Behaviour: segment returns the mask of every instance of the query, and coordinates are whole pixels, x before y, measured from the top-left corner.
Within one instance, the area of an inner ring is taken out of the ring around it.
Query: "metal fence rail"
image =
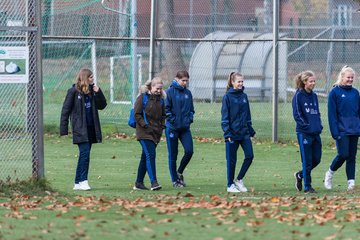
[[[357,3],[351,0],[341,1],[317,1],[279,1],[279,6],[273,6],[270,0],[256,1],[234,0],[158,0],[146,1],[124,0],[80,0],[76,1],[60,0],[41,0],[41,11],[35,0],[6,0],[0,2],[0,47],[15,46],[29,46],[29,82],[25,84],[0,83],[1,130],[0,134],[1,148],[0,161],[3,165],[0,174],[1,178],[25,178],[33,175],[41,176],[43,172],[42,160],[42,121],[47,129],[57,130],[62,103],[68,88],[74,83],[76,74],[83,67],[91,68],[96,74],[96,80],[108,99],[109,105],[101,114],[102,125],[107,126],[107,134],[120,132],[132,135],[134,130],[127,126],[128,113],[132,102],[140,82],[156,75],[164,79],[166,89],[178,70],[185,69],[191,71],[189,86],[192,90],[199,89],[195,102],[195,119],[192,129],[195,137],[221,138],[220,116],[221,100],[226,84],[227,74],[233,71],[241,71],[245,76],[245,92],[249,94],[253,123],[258,139],[271,140],[275,137],[280,141],[295,141],[295,124],[292,117],[291,100],[294,93],[293,77],[303,70],[313,70],[317,75],[316,90],[319,95],[321,113],[324,129],[322,136],[325,143],[331,141],[327,123],[327,94],[343,65],[351,65],[356,71],[360,69],[358,45],[360,41],[360,31],[356,24],[360,19]],[[42,23],[42,58],[39,54],[39,34],[40,11]],[[278,65],[274,64],[273,46],[277,47]],[[279,13],[279,25],[273,17],[277,9]],[[359,87],[359,82],[355,81],[355,87]],[[279,80],[275,85],[273,79]],[[42,66],[38,64],[41,58]]]

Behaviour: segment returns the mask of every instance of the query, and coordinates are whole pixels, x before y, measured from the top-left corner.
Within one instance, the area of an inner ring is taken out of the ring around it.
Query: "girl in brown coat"
[[[138,169],[137,178],[133,190],[149,190],[144,184],[144,178],[147,171],[151,184],[151,190],[161,190],[161,185],[157,182],[156,171],[156,148],[161,138],[163,130],[165,127],[165,110],[164,103],[165,93],[163,90],[163,81],[159,78],[155,78],[151,80],[148,80],[140,90],[140,95],[137,97],[134,108],[134,112],[136,123],[136,136],[142,147],[142,153]],[[148,101],[143,101],[144,96]],[[143,102],[147,103],[143,107]]]

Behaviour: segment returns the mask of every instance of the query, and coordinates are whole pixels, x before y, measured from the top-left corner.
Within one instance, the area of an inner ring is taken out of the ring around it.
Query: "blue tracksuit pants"
[[[355,171],[356,159],[358,140],[359,136],[349,135],[347,136],[343,136],[339,139],[336,140],[337,154],[337,155],[334,159],[330,167],[331,171],[337,171],[343,164],[346,160],[346,173],[348,180],[354,180],[355,178]]]
[[[185,130],[179,131],[174,130],[167,128],[165,132],[166,136],[168,151],[168,162],[171,180],[174,182],[178,179],[177,173],[178,171],[181,175],[192,158],[193,152],[193,141],[190,129],[189,128]],[[178,145],[179,139],[184,149],[184,154],[181,161],[178,170],[176,165],[178,153]]]
[[[138,169],[137,178],[136,182],[143,182],[146,173],[147,171],[150,179],[151,184],[152,182],[157,181],[156,172],[156,166],[155,162],[156,156],[156,150],[157,144],[150,140],[141,140],[139,141],[142,147],[142,153]]]
[[[227,186],[229,187],[234,183],[234,179],[235,171],[237,160],[237,151],[240,145],[241,145],[242,148],[244,153],[244,160],[241,168],[239,173],[237,177],[238,180],[243,179],[245,175],[251,164],[254,157],[252,143],[250,138],[246,138],[246,139],[240,141],[236,140],[232,141],[231,142],[226,140],[225,142],[226,146],[226,150],[227,172]]]
[[[319,164],[321,160],[322,150],[322,144],[321,140],[320,135],[309,135],[301,133],[297,133],[297,137],[299,145],[302,163],[302,170],[300,174],[304,181],[304,190],[307,190],[311,188],[311,171]]]

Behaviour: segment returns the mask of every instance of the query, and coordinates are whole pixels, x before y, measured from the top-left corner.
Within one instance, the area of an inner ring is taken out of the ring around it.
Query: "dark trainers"
[[[295,187],[298,191],[302,191],[302,177],[301,179],[300,174],[299,172],[295,172],[294,175],[295,181],[296,179],[295,183]]]
[[[184,186],[179,179],[177,181],[173,182],[173,187],[176,188],[183,188]]]
[[[135,184],[133,188],[133,190],[149,190],[144,184],[143,182],[135,182]]]
[[[304,190],[305,195],[306,194],[311,193],[317,193],[316,190],[311,187],[308,189]]]
[[[160,190],[162,188],[161,185],[159,185],[157,181],[154,181],[151,185],[151,190],[153,191]]]
[[[179,182],[184,186],[182,187],[186,187],[186,184],[185,183],[183,174],[182,174],[178,172],[177,173],[178,178]]]

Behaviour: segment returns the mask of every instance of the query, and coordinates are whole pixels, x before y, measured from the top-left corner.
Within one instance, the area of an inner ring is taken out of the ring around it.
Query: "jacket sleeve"
[[[251,137],[253,137],[256,133],[252,126],[251,114],[249,102],[247,98],[246,97],[247,105],[247,124],[249,131]]]
[[[141,128],[146,128],[147,126],[147,124],[144,119],[143,107],[142,105],[144,94],[147,94],[145,93],[138,96],[135,102],[134,109],[134,114],[137,128],[139,126],[143,127]]]
[[[330,91],[328,99],[328,121],[331,134],[334,139],[336,139],[339,137],[338,122],[337,110],[336,101],[336,95],[334,91]]]
[[[76,94],[76,90],[74,88],[70,88],[68,91],[63,104],[61,113],[60,122],[60,136],[68,135],[69,118],[72,111],[74,102],[74,98]]]
[[[173,112],[173,105],[172,100],[171,87],[170,90],[168,90],[166,94],[165,105],[165,109],[166,119],[169,123],[174,124],[175,120],[175,114]]]
[[[231,133],[230,122],[230,103],[229,103],[227,95],[225,94],[222,100],[221,117],[221,126],[224,133],[224,137],[225,139],[233,137]]]
[[[309,124],[305,122],[301,108],[301,104],[302,104],[300,100],[298,92],[297,94],[296,92],[292,100],[293,117],[298,127],[304,130],[308,129],[310,126]]]
[[[193,97],[190,91],[189,90],[190,94],[191,101],[190,112],[190,119],[191,121],[189,122],[193,123],[194,118],[195,110],[194,110]]]
[[[318,98],[316,94],[315,93],[315,98],[317,106],[317,109],[320,121],[321,129],[323,129],[323,127],[321,117],[320,108]]]
[[[107,107],[107,102],[105,97],[101,89],[99,87],[99,91],[93,94],[95,101],[96,109],[101,110],[105,109],[106,105]]]

